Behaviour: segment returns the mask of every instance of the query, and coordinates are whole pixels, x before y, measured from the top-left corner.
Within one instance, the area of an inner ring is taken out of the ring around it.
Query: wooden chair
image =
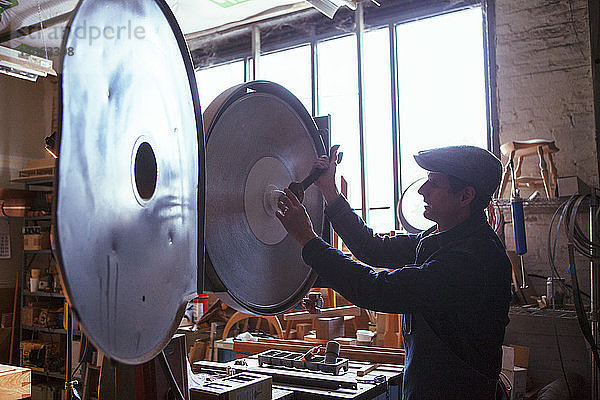
[[[500,147],[502,154],[508,158],[508,162],[506,163],[498,194],[498,198],[502,197],[508,183],[511,179],[512,166],[514,166],[515,183],[516,187],[543,187],[546,195],[548,199],[555,196],[551,187],[556,188],[557,180],[557,170],[553,160],[553,154],[559,151],[554,141],[543,139],[532,139],[523,141],[513,141],[505,143]],[[540,178],[521,176],[521,170],[523,158],[529,156],[537,155],[539,160]],[[547,164],[544,155],[549,159]],[[548,164],[551,166],[548,171]]]

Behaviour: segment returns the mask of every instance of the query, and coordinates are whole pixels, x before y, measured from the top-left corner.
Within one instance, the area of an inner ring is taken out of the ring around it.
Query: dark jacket
[[[404,314],[402,330],[405,348],[405,366],[403,392],[403,399],[489,399],[493,396],[501,365],[501,348],[508,319],[510,296],[511,267],[503,245],[488,223],[483,212],[473,215],[463,223],[447,231],[436,233],[433,228],[416,235],[382,236],[374,234],[353,211],[342,196],[327,207],[326,212],[335,229],[356,258],[369,265],[395,269],[377,273],[371,268],[354,261],[318,238],[309,241],[303,248],[303,258],[323,279],[348,300],[361,307],[382,312]]]

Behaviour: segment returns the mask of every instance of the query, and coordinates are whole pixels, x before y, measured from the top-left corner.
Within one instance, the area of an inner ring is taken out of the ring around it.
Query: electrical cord
[[[596,241],[594,237],[587,238],[577,221],[577,215],[580,207],[585,200],[593,212],[599,198],[595,193],[586,195],[573,195],[566,203],[562,213],[565,217],[565,221],[567,228],[568,246],[567,244],[569,264],[568,272],[571,276],[571,281],[573,290],[575,309],[582,334],[590,346],[596,367],[600,370],[600,357],[591,328],[590,323],[587,317],[580,293],[575,260],[575,251],[586,258],[593,262],[600,262],[600,241]],[[593,226],[599,222],[600,210],[597,206],[594,214],[590,214],[590,225]]]
[[[565,206],[569,201],[565,201],[556,209],[551,219],[550,226],[548,231],[547,246],[549,262],[551,267],[552,274],[560,279],[561,277],[555,265],[556,247],[557,246],[559,230],[563,220],[565,213]],[[554,236],[554,240],[552,240],[552,236],[553,226],[557,216],[560,212],[560,217],[557,224],[556,229]]]
[[[181,400],[185,400],[185,399],[174,377],[167,360],[165,355],[164,350],[161,350],[157,357],[163,371],[170,385],[174,395],[176,399]]]
[[[74,376],[78,370],[82,365],[85,360],[85,358],[89,342],[89,339],[85,338],[86,342],[85,341],[85,346],[82,354],[80,351],[81,358],[74,370],[73,369],[72,375]],[[83,332],[82,334],[82,339],[83,337]]]
[[[558,331],[556,324],[556,317],[551,319],[553,320],[554,335],[557,347],[562,372],[567,388],[567,390],[569,394],[569,398],[572,398],[570,386],[567,377],[563,359],[562,354],[561,348],[559,340]]]

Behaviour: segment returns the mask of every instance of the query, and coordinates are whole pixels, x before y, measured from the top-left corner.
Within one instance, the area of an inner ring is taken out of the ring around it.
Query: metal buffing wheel
[[[72,55],[63,55],[60,88],[61,104],[59,137],[60,155],[55,185],[56,247],[61,277],[69,301],[88,336],[97,347],[112,358],[125,363],[140,363],[152,359],[172,337],[187,302],[196,295],[198,269],[203,267],[203,235],[197,233],[203,228],[204,188],[204,142],[200,110],[193,68],[183,36],[169,8],[163,0],[83,0],[77,7],[69,24],[63,48],[73,48]]]
[[[313,120],[297,98],[281,86],[268,81],[255,81],[231,88],[215,99],[205,111],[204,120],[207,134],[206,145],[206,242],[207,254],[206,277],[211,288],[220,298],[240,311],[268,315],[284,312],[299,302],[315,281],[316,275],[301,259],[301,247],[285,230],[275,215],[277,191],[286,187],[293,181],[300,181],[308,175],[316,158],[326,152]],[[305,191],[304,204],[318,233],[322,229],[324,207],[321,194],[315,186]]]

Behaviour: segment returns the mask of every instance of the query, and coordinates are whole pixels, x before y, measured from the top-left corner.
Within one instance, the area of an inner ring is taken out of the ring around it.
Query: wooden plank
[[[43,180],[49,180],[54,178],[54,174],[44,174],[42,175],[36,175],[21,177],[19,177],[11,179],[11,182],[23,182],[25,183],[38,181]]]
[[[356,306],[353,305],[349,306],[345,306],[333,308],[326,308],[321,310],[323,311],[319,314],[311,314],[307,311],[296,312],[292,313],[288,313],[283,315],[284,320],[303,320],[321,318],[325,317],[346,316],[359,316],[361,313],[361,309]]]
[[[31,369],[0,364],[0,396],[3,400],[22,399],[27,398],[31,396]]]
[[[390,348],[381,347],[373,346],[349,345],[349,346],[344,345],[344,348],[351,349],[360,350],[379,351],[388,352],[396,354],[404,354],[404,349]],[[259,343],[283,344],[298,345],[305,345],[312,346],[312,344],[301,340],[286,340],[266,338],[260,338],[258,342]]]
[[[363,346],[350,346],[342,345],[340,351],[340,357],[347,358],[354,361],[362,361],[392,364],[404,364],[404,353],[403,349],[394,349]],[[283,342],[297,342],[295,343],[254,342],[247,342],[234,340],[233,350],[237,352],[242,352],[248,354],[256,354],[271,349],[275,349],[296,352],[306,352],[315,346],[315,344],[301,341],[280,341]],[[324,354],[324,345],[320,352]]]

